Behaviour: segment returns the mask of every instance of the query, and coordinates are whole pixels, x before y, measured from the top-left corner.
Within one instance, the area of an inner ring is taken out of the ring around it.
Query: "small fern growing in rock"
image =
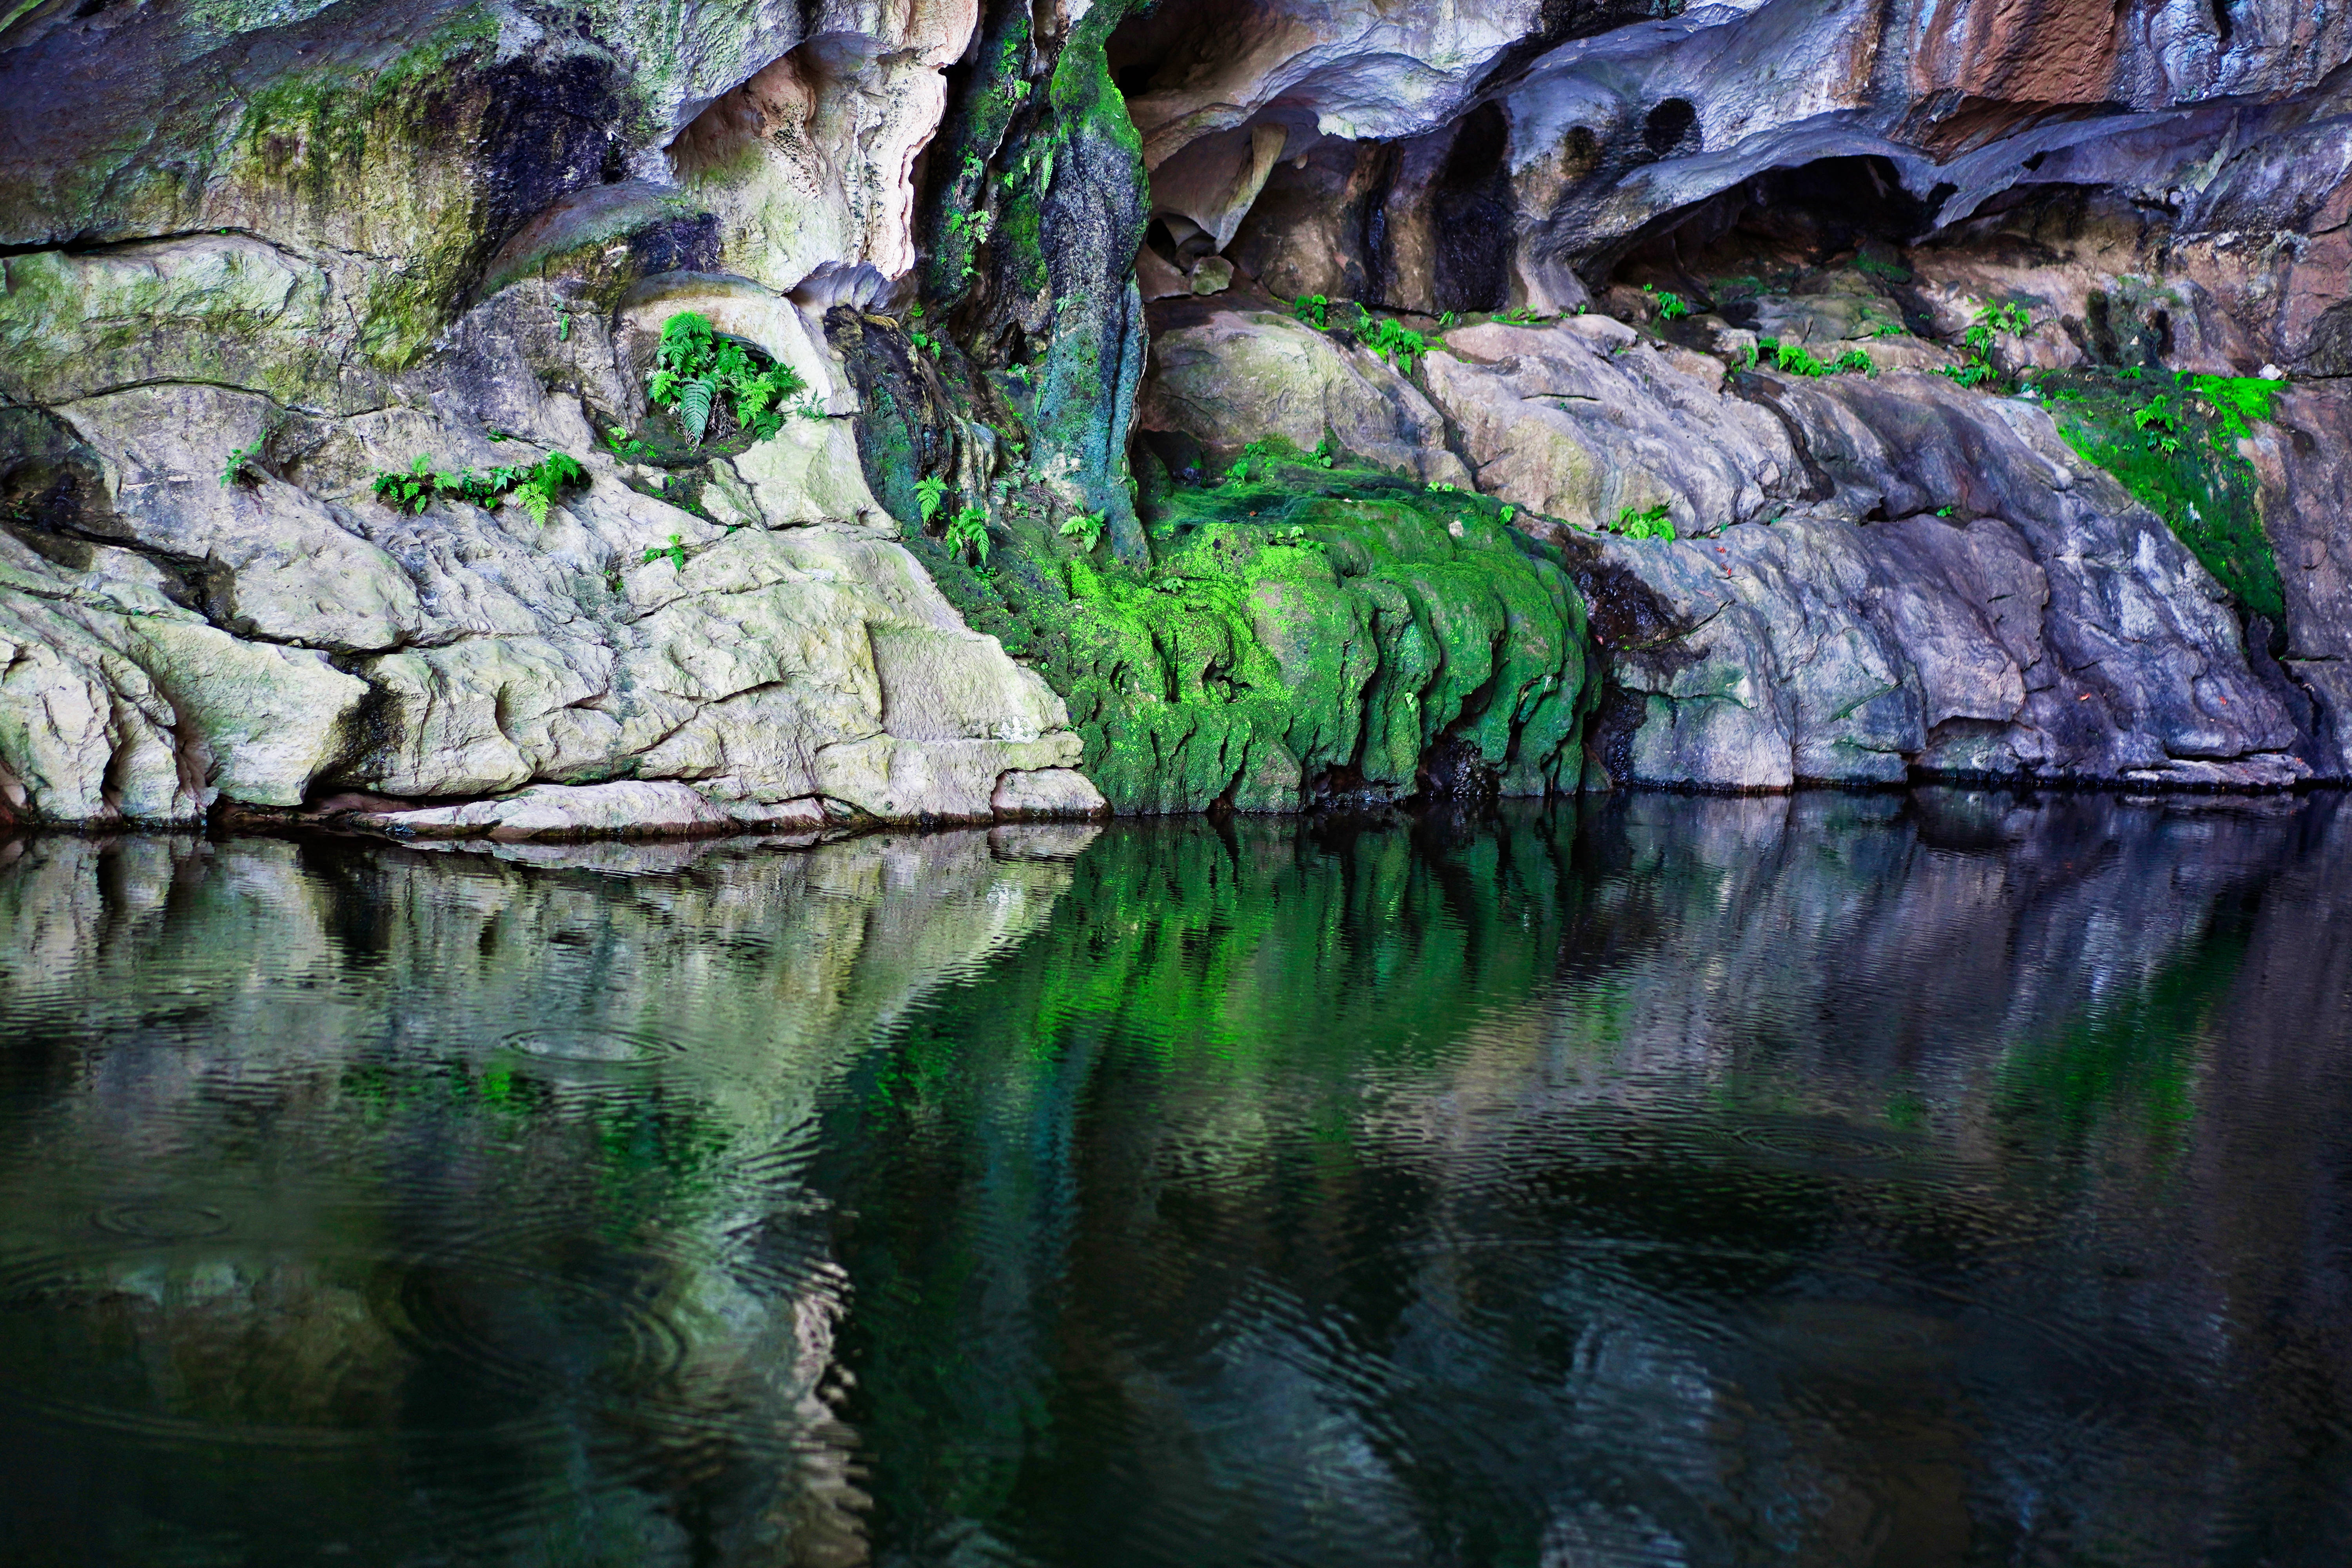
[[[985,565],[989,558],[991,543],[987,531],[987,514],[982,507],[967,506],[958,510],[949,523],[945,534],[945,542],[952,552],[971,551],[979,564]]]
[[[1671,541],[1678,537],[1666,503],[1660,502],[1646,508],[1637,509],[1630,505],[1622,509],[1613,531],[1628,540],[1659,538]]]
[[[771,438],[782,428],[785,402],[807,385],[798,374],[743,342],[717,334],[709,321],[695,312],[680,312],[665,322],[646,394],[651,403],[673,410],[693,444],[701,444],[717,412],[727,408],[738,425],[758,440]]]
[[[427,456],[417,454],[408,469],[380,472],[371,485],[374,495],[404,514],[421,515],[437,500],[446,499],[494,510],[509,499],[519,502],[536,523],[543,525],[563,489],[586,481],[586,469],[568,454],[556,450],[532,465],[495,467],[488,470],[435,471]]]
[[[1082,550],[1090,553],[1097,548],[1106,526],[1107,517],[1103,511],[1076,514],[1060,524],[1059,531],[1062,536],[1077,541]]]
[[[220,483],[225,488],[233,488],[239,483],[251,482],[258,479],[262,473],[258,460],[261,456],[264,443],[257,442],[248,446],[233,449],[228,455],[220,476]]]

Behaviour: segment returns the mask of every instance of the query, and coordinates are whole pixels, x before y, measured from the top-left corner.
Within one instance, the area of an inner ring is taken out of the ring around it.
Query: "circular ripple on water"
[[[1733,1137],[1750,1148],[1787,1159],[1804,1161],[1892,1161],[1905,1158],[1913,1152],[1909,1146],[1875,1131],[1836,1123],[1746,1124],[1734,1130]]]
[[[345,1449],[396,1440],[413,1422],[404,1405],[417,1374],[462,1369],[468,1395],[444,1432],[524,1439],[562,1418],[552,1394],[652,1391],[677,1374],[687,1355],[687,1338],[629,1283],[582,1279],[498,1258],[312,1252],[177,1240],[23,1256],[0,1266],[0,1318],[31,1331],[0,1343],[0,1401],[43,1420],[168,1445]]]
[[[519,1395],[580,1388],[644,1390],[675,1377],[689,1351],[684,1331],[644,1300],[651,1292],[646,1282],[621,1279],[593,1281],[470,1254],[436,1257],[412,1265],[402,1274],[396,1294],[395,1331],[410,1352],[433,1363],[462,1364],[475,1378]]]
[[[169,1242],[211,1238],[226,1234],[231,1227],[227,1215],[213,1205],[183,1202],[166,1198],[130,1199],[101,1206],[91,1215],[91,1223],[103,1233],[142,1242]]]
[[[655,1066],[678,1059],[682,1053],[671,1042],[651,1032],[615,1026],[551,1026],[515,1030],[502,1039],[502,1047],[541,1060],[596,1068],[622,1068]]]

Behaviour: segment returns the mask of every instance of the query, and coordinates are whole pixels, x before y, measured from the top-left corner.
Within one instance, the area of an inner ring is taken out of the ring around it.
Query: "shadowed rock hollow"
[[[1362,6],[1244,0],[1055,7],[370,4],[184,7],[31,0],[0,32],[0,808],[16,820],[81,825],[307,811],[387,830],[530,837],[1244,807],[1661,784],[1729,788],[1976,775],[2256,789],[2347,777],[2344,520],[2352,13],[2300,0],[2022,8],[1969,0]],[[793,384],[779,424],[719,396],[706,426],[649,386],[665,323],[691,311]],[[583,477],[526,494],[513,477],[561,451]],[[380,475],[445,475],[405,506]]]

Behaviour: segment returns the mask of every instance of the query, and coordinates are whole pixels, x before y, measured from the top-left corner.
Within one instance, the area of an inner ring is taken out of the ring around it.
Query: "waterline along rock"
[[[835,833],[878,822],[972,822],[1673,786],[1728,790],[1979,778],[2262,791],[2352,776],[2352,9],[2299,0],[2019,8],[1988,0],[1640,0],[1376,8],[1338,0],[1109,0],[864,7],[372,0],[194,7],[26,0],[0,26],[0,820],[76,826],[315,818],[420,838]]]

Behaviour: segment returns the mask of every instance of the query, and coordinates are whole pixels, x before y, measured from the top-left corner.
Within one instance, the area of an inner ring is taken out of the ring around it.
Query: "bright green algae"
[[[929,538],[909,541],[975,627],[996,635],[1066,698],[1087,750],[1081,767],[1121,814],[1195,811],[1223,803],[1244,811],[1294,808],[1308,795],[1378,799],[1412,794],[1433,749],[1515,795],[1575,788],[1581,769],[1580,721],[1590,702],[1583,604],[1555,552],[1503,524],[1493,501],[1467,493],[1428,490],[1375,469],[1276,459],[1213,489],[1162,487],[1146,500],[1155,565],[1141,570],[1061,540],[1041,522],[1020,515],[1000,527],[990,563],[977,569]]]
[[[2060,432],[2081,457],[2110,472],[2134,498],[2156,512],[2244,610],[2279,626],[2284,618],[2284,589],[2272,548],[2261,524],[2256,471],[2234,443],[2250,432],[2249,420],[2266,420],[2280,384],[2255,378],[2088,371],[2054,373],[2038,378]]]

